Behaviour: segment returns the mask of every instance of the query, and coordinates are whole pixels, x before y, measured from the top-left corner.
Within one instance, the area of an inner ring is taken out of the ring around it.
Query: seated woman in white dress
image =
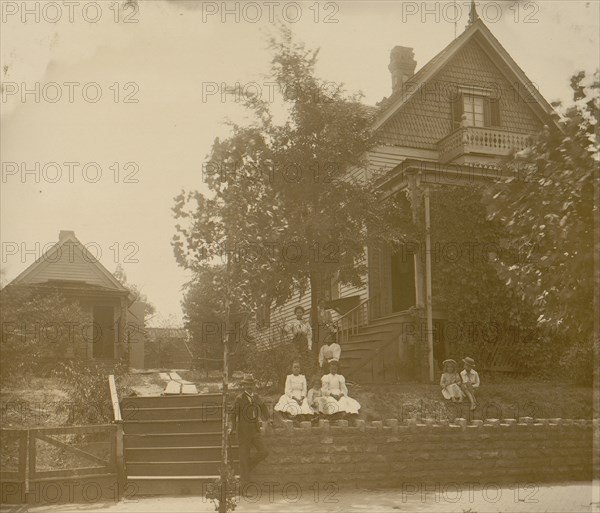
[[[340,345],[336,342],[335,337],[335,332],[329,331],[326,336],[324,340],[324,345],[320,348],[319,357],[319,364],[323,373],[326,373],[328,369],[329,363],[334,360],[339,361],[341,354],[341,349]]]
[[[348,396],[348,390],[346,386],[344,376],[337,374],[338,364],[337,360],[333,360],[329,363],[330,373],[321,378],[323,400],[323,412],[327,415],[344,416],[349,415],[357,415],[361,405],[355,400]]]
[[[305,376],[300,373],[300,362],[294,361],[292,367],[292,373],[286,377],[285,392],[280,398],[274,409],[289,418],[295,418],[312,417],[313,412],[308,403],[307,398],[307,384]]]

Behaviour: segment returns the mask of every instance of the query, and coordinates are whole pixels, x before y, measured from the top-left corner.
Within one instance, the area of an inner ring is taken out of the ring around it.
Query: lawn
[[[443,400],[438,385],[413,384],[349,386],[349,394],[361,403],[360,418],[367,420],[430,418],[441,420],[457,417],[481,419],[488,418],[516,418],[521,417],[591,419],[593,415],[593,388],[579,387],[568,384],[539,382],[524,380],[514,380],[506,383],[483,383],[479,396],[479,405],[473,416],[469,417],[468,403],[452,404]],[[69,417],[69,408],[65,393],[55,378],[32,378],[3,386],[0,398],[2,428],[51,427],[65,425]],[[221,380],[219,373],[211,374],[208,379],[194,371],[180,371],[181,378],[197,383],[200,393],[219,392]],[[144,387],[147,395],[158,395],[164,383],[157,376],[144,374],[132,374],[129,383],[139,394]],[[266,402],[272,405],[276,403],[282,391],[265,389],[258,391]],[[237,381],[242,374],[236,373],[233,382]]]
[[[361,405],[359,417],[365,420],[381,420],[396,418],[402,421],[409,418],[443,420],[449,420],[455,418],[481,419],[490,418],[515,418],[527,416],[537,418],[554,418],[591,419],[593,415],[593,394],[591,388],[577,387],[565,384],[555,384],[524,382],[516,382],[508,384],[493,384],[483,387],[478,397],[479,404],[475,412],[470,412],[468,401],[460,404],[445,401],[441,395],[439,386],[423,384],[373,385],[349,387],[349,395],[357,400]],[[279,394],[266,392],[262,396],[270,402],[277,403]]]
[[[474,414],[470,414],[468,401],[461,404],[453,404],[444,400],[439,386],[419,383],[406,384],[349,386],[349,395],[359,401],[361,408],[359,417],[366,420],[382,420],[390,418],[404,419],[411,418],[430,418],[441,420],[458,417],[475,419],[532,417],[537,418],[554,418],[591,419],[593,415],[593,390],[589,387],[580,387],[565,383],[545,382],[511,378],[490,383],[483,381],[478,398],[479,405]],[[197,382],[199,390],[216,391],[221,380],[221,373],[213,372],[207,380],[202,373],[195,371],[183,371],[179,374],[186,380]],[[283,391],[265,389],[258,392],[270,404],[275,404]],[[242,375],[235,373],[234,382]]]

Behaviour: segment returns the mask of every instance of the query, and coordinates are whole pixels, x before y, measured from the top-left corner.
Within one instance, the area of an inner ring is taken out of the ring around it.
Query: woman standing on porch
[[[333,319],[331,313],[325,306],[325,299],[319,299],[317,305],[318,336],[319,346],[320,348],[325,342],[325,340],[332,329],[334,329]]]
[[[284,330],[291,336],[292,342],[299,350],[300,354],[304,354],[308,352],[312,349],[312,329],[309,322],[303,319],[305,311],[302,306],[296,306],[294,310],[295,319],[287,323]]]
[[[303,319],[305,311],[303,307],[299,305],[293,310],[296,318],[286,324],[284,329],[286,334],[291,337],[291,341],[297,350],[297,356],[304,371],[310,376],[316,364],[315,359],[311,354],[312,344],[312,329],[309,322]]]

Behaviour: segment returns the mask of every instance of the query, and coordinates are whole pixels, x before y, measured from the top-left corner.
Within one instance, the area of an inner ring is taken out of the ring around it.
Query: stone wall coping
[[[495,418],[471,420],[460,418],[450,421],[446,420],[426,419],[419,421],[415,419],[409,419],[401,420],[392,418],[383,420],[366,421],[362,419],[356,419],[331,421],[320,419],[318,425],[305,421],[296,424],[290,420],[283,420],[265,432],[270,434],[301,435],[323,433],[339,434],[376,433],[386,434],[411,431],[427,432],[439,434],[443,431],[455,432],[469,430],[470,432],[480,430],[488,430],[492,428],[528,430],[537,429],[546,429],[560,427],[599,428],[598,419],[571,419],[553,418],[547,419],[541,418],[521,417],[517,419],[499,419]]]

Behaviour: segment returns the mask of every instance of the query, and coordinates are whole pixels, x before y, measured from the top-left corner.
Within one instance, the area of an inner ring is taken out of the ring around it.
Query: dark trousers
[[[246,433],[239,433],[238,440],[239,448],[240,474],[242,483],[247,483],[249,479],[249,475],[256,465],[268,457],[269,453],[266,447],[261,433],[257,431],[251,431]],[[255,455],[251,457],[251,448],[254,447],[256,451]]]

